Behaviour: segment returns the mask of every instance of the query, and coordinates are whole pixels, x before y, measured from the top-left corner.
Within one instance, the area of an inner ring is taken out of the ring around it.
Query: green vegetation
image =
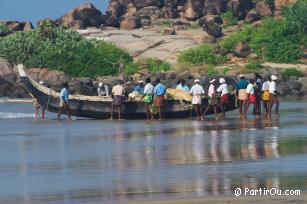
[[[286,69],[281,73],[282,77],[284,80],[288,80],[291,76],[298,77],[302,77],[303,75],[303,73],[301,71],[294,68],[290,69]]]
[[[283,12],[285,18],[278,20],[270,18],[263,20],[262,25],[258,28],[254,28],[250,25],[246,25],[240,30],[234,33],[226,39],[222,40],[221,45],[224,53],[232,52],[237,44],[241,41],[245,41],[249,43],[250,47],[264,60],[275,62],[290,63],[295,62],[302,57],[303,53],[302,45],[306,47],[307,45],[307,15],[306,17],[307,9],[307,1],[303,0],[299,0],[296,4],[285,8]]]
[[[200,29],[202,27],[197,23],[191,23],[190,29],[194,29],[192,30],[196,29]]]
[[[132,63],[132,59],[129,54],[118,48],[114,45],[103,41],[91,40],[84,38],[75,31],[65,29],[64,27],[54,27],[50,22],[46,21],[39,29],[26,32],[17,32],[8,36],[0,38],[0,56],[5,58],[14,64],[22,63],[26,65],[26,67],[47,67],[51,69],[59,70],[73,76],[93,77],[105,75],[114,75],[118,74],[118,62],[121,61],[125,64],[129,71],[137,68]]]
[[[214,48],[211,46],[207,44],[204,44],[196,48],[192,48],[185,51],[181,53],[181,54],[178,58],[178,62],[183,64],[194,65],[198,65],[209,64],[216,65],[221,63],[224,61],[224,57],[219,56],[215,54],[214,53]]]
[[[169,20],[166,20],[162,22],[162,26],[170,28],[171,27],[173,27],[174,23],[173,22]]]
[[[242,28],[231,35],[223,40],[222,40],[220,44],[223,50],[223,52],[228,53],[233,52],[236,46],[239,42],[244,41],[249,42],[253,32],[254,28],[250,25],[246,25],[242,27]]]
[[[228,10],[228,11],[222,14],[221,16],[224,23],[223,26],[226,27],[236,25],[238,21],[238,19],[234,16],[232,11]]]
[[[214,65],[209,65],[206,72],[208,76],[212,76],[217,75],[219,74],[217,70],[215,69]]]
[[[229,67],[225,67],[223,70],[223,74],[227,74],[226,73],[231,70]]]
[[[138,64],[143,67],[147,69],[152,73],[163,72],[168,71],[172,68],[171,66],[168,62],[164,62],[156,59],[149,58],[144,61],[139,61]]]
[[[0,37],[6,36],[12,33],[12,30],[7,26],[3,24],[0,24]]]
[[[262,68],[262,64],[261,61],[257,60],[250,60],[245,66],[246,69],[251,70],[258,70]]]

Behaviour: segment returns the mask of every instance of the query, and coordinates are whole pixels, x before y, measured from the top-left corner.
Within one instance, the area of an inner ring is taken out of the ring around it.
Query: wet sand
[[[147,201],[139,201],[125,202],[125,204],[202,204],[206,203],[215,204],[229,204],[233,203],[238,204],[260,204],[258,203],[265,204],[290,204],[288,203],[295,204],[306,204],[307,202],[307,195],[305,192],[303,195],[299,196],[288,196],[290,197],[283,196],[255,197],[239,197],[223,196],[217,197],[201,198],[194,198],[186,199],[188,198],[178,199],[167,199],[163,200]],[[117,203],[109,203],[112,204],[117,204]],[[119,201],[118,204],[121,203]]]
[[[235,188],[275,188],[307,191],[307,127],[307,101],[288,101],[281,104],[281,117],[273,117],[272,120],[258,119],[250,115],[247,120],[240,120],[236,112],[227,114],[228,119],[216,122],[214,117],[209,117],[203,122],[192,120],[172,120],[147,122],[143,121],[111,121],[89,120],[78,118],[74,121],[57,121],[55,114],[48,113],[48,119],[35,121],[31,104],[0,103],[0,182],[6,185],[0,186],[0,203],[54,204],[131,203],[230,203],[252,203],[257,197],[234,197]],[[279,202],[281,198],[259,197],[267,203]]]

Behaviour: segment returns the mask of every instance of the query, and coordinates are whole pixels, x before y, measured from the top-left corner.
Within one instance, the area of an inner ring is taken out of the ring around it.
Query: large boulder
[[[254,8],[254,4],[253,4],[252,0],[232,0],[229,2],[229,6],[232,11],[234,16],[240,19],[244,19],[249,11]]]
[[[204,3],[203,14],[206,15],[215,15],[220,14],[226,11],[227,10],[227,6],[228,0],[205,0]]]
[[[95,86],[94,88],[93,81],[89,78],[75,78],[70,81],[69,85],[71,93],[76,94],[84,95],[88,96],[92,96],[97,95],[96,88]]]
[[[207,15],[199,20],[199,25],[203,27],[203,28],[207,33],[215,38],[221,37],[223,35],[222,30],[221,24],[223,24],[223,22],[220,16],[214,15]]]
[[[3,24],[7,26],[13,31],[27,31],[33,29],[33,27],[32,23],[28,21],[24,22],[14,21],[0,21],[0,24]]]
[[[203,8],[204,4],[203,0],[187,0],[186,6],[185,7],[184,16],[187,20],[194,21],[201,17],[203,14]]]
[[[271,9],[270,5],[269,5],[264,2],[258,2],[256,5],[256,10],[261,17],[263,17],[272,16],[273,14],[272,10]]]
[[[162,4],[160,3],[163,3],[159,0],[134,0],[133,2],[136,8],[140,9],[141,8],[151,6],[161,6]]]
[[[30,70],[29,68],[28,74],[30,77],[37,81],[42,81],[49,87],[53,88],[53,89],[58,91],[61,87],[63,83],[64,82],[68,82],[72,79],[64,73],[60,71],[55,70],[51,70],[47,68],[41,68],[43,69],[37,68],[31,68]]]
[[[275,9],[278,10],[282,10],[283,6],[289,5],[293,4],[297,2],[297,0],[276,0],[274,1],[275,5]]]
[[[260,20],[260,17],[258,13],[255,9],[251,9],[253,10],[250,10],[246,16],[245,21],[250,23]]]
[[[235,47],[234,52],[235,56],[243,58],[247,57],[251,52],[251,49],[249,45],[247,44],[249,43],[243,42],[239,42],[237,46]]]
[[[78,29],[84,29],[88,27],[98,27],[102,24],[104,23],[103,20],[103,16],[101,12],[97,9],[96,9],[94,5],[90,3],[85,3],[72,10],[63,16],[56,20],[57,22],[58,23],[71,28]]]
[[[13,67],[8,61],[3,58],[0,57],[0,77],[3,77],[8,75],[13,74]]]
[[[141,22],[140,18],[139,18],[135,16],[128,16],[126,17],[122,20],[120,24],[120,28],[126,30],[131,30],[135,29],[140,28],[141,24]]]
[[[158,19],[162,17],[162,14],[160,10],[157,6],[148,6],[150,7],[145,7],[140,9],[136,12],[136,16],[142,19],[148,19],[148,18],[152,20],[154,20]]]

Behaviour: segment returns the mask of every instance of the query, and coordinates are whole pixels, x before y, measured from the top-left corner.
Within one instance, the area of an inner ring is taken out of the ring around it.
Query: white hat
[[[275,81],[276,80],[279,78],[275,75],[272,75],[271,78],[271,80]]]
[[[225,83],[226,82],[224,78],[220,78],[219,81],[221,84]]]
[[[24,69],[26,67],[22,64],[18,64],[17,67],[19,69]]]
[[[103,85],[103,83],[101,81],[99,84],[99,87],[102,87]]]
[[[143,82],[145,81],[142,80],[138,81],[138,83],[145,83]]]
[[[195,83],[199,83],[201,81],[199,79],[195,79],[194,81]]]
[[[215,79],[213,79],[209,82],[212,83],[213,83],[217,80]]]
[[[39,84],[42,85],[45,83],[43,81],[39,81]]]
[[[245,75],[241,74],[240,73],[239,78],[245,77]]]

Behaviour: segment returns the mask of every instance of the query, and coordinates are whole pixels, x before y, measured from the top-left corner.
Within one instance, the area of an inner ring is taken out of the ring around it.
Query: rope
[[[52,93],[50,89],[50,92],[48,96],[48,100],[46,106],[46,110],[48,110],[51,96]]]

